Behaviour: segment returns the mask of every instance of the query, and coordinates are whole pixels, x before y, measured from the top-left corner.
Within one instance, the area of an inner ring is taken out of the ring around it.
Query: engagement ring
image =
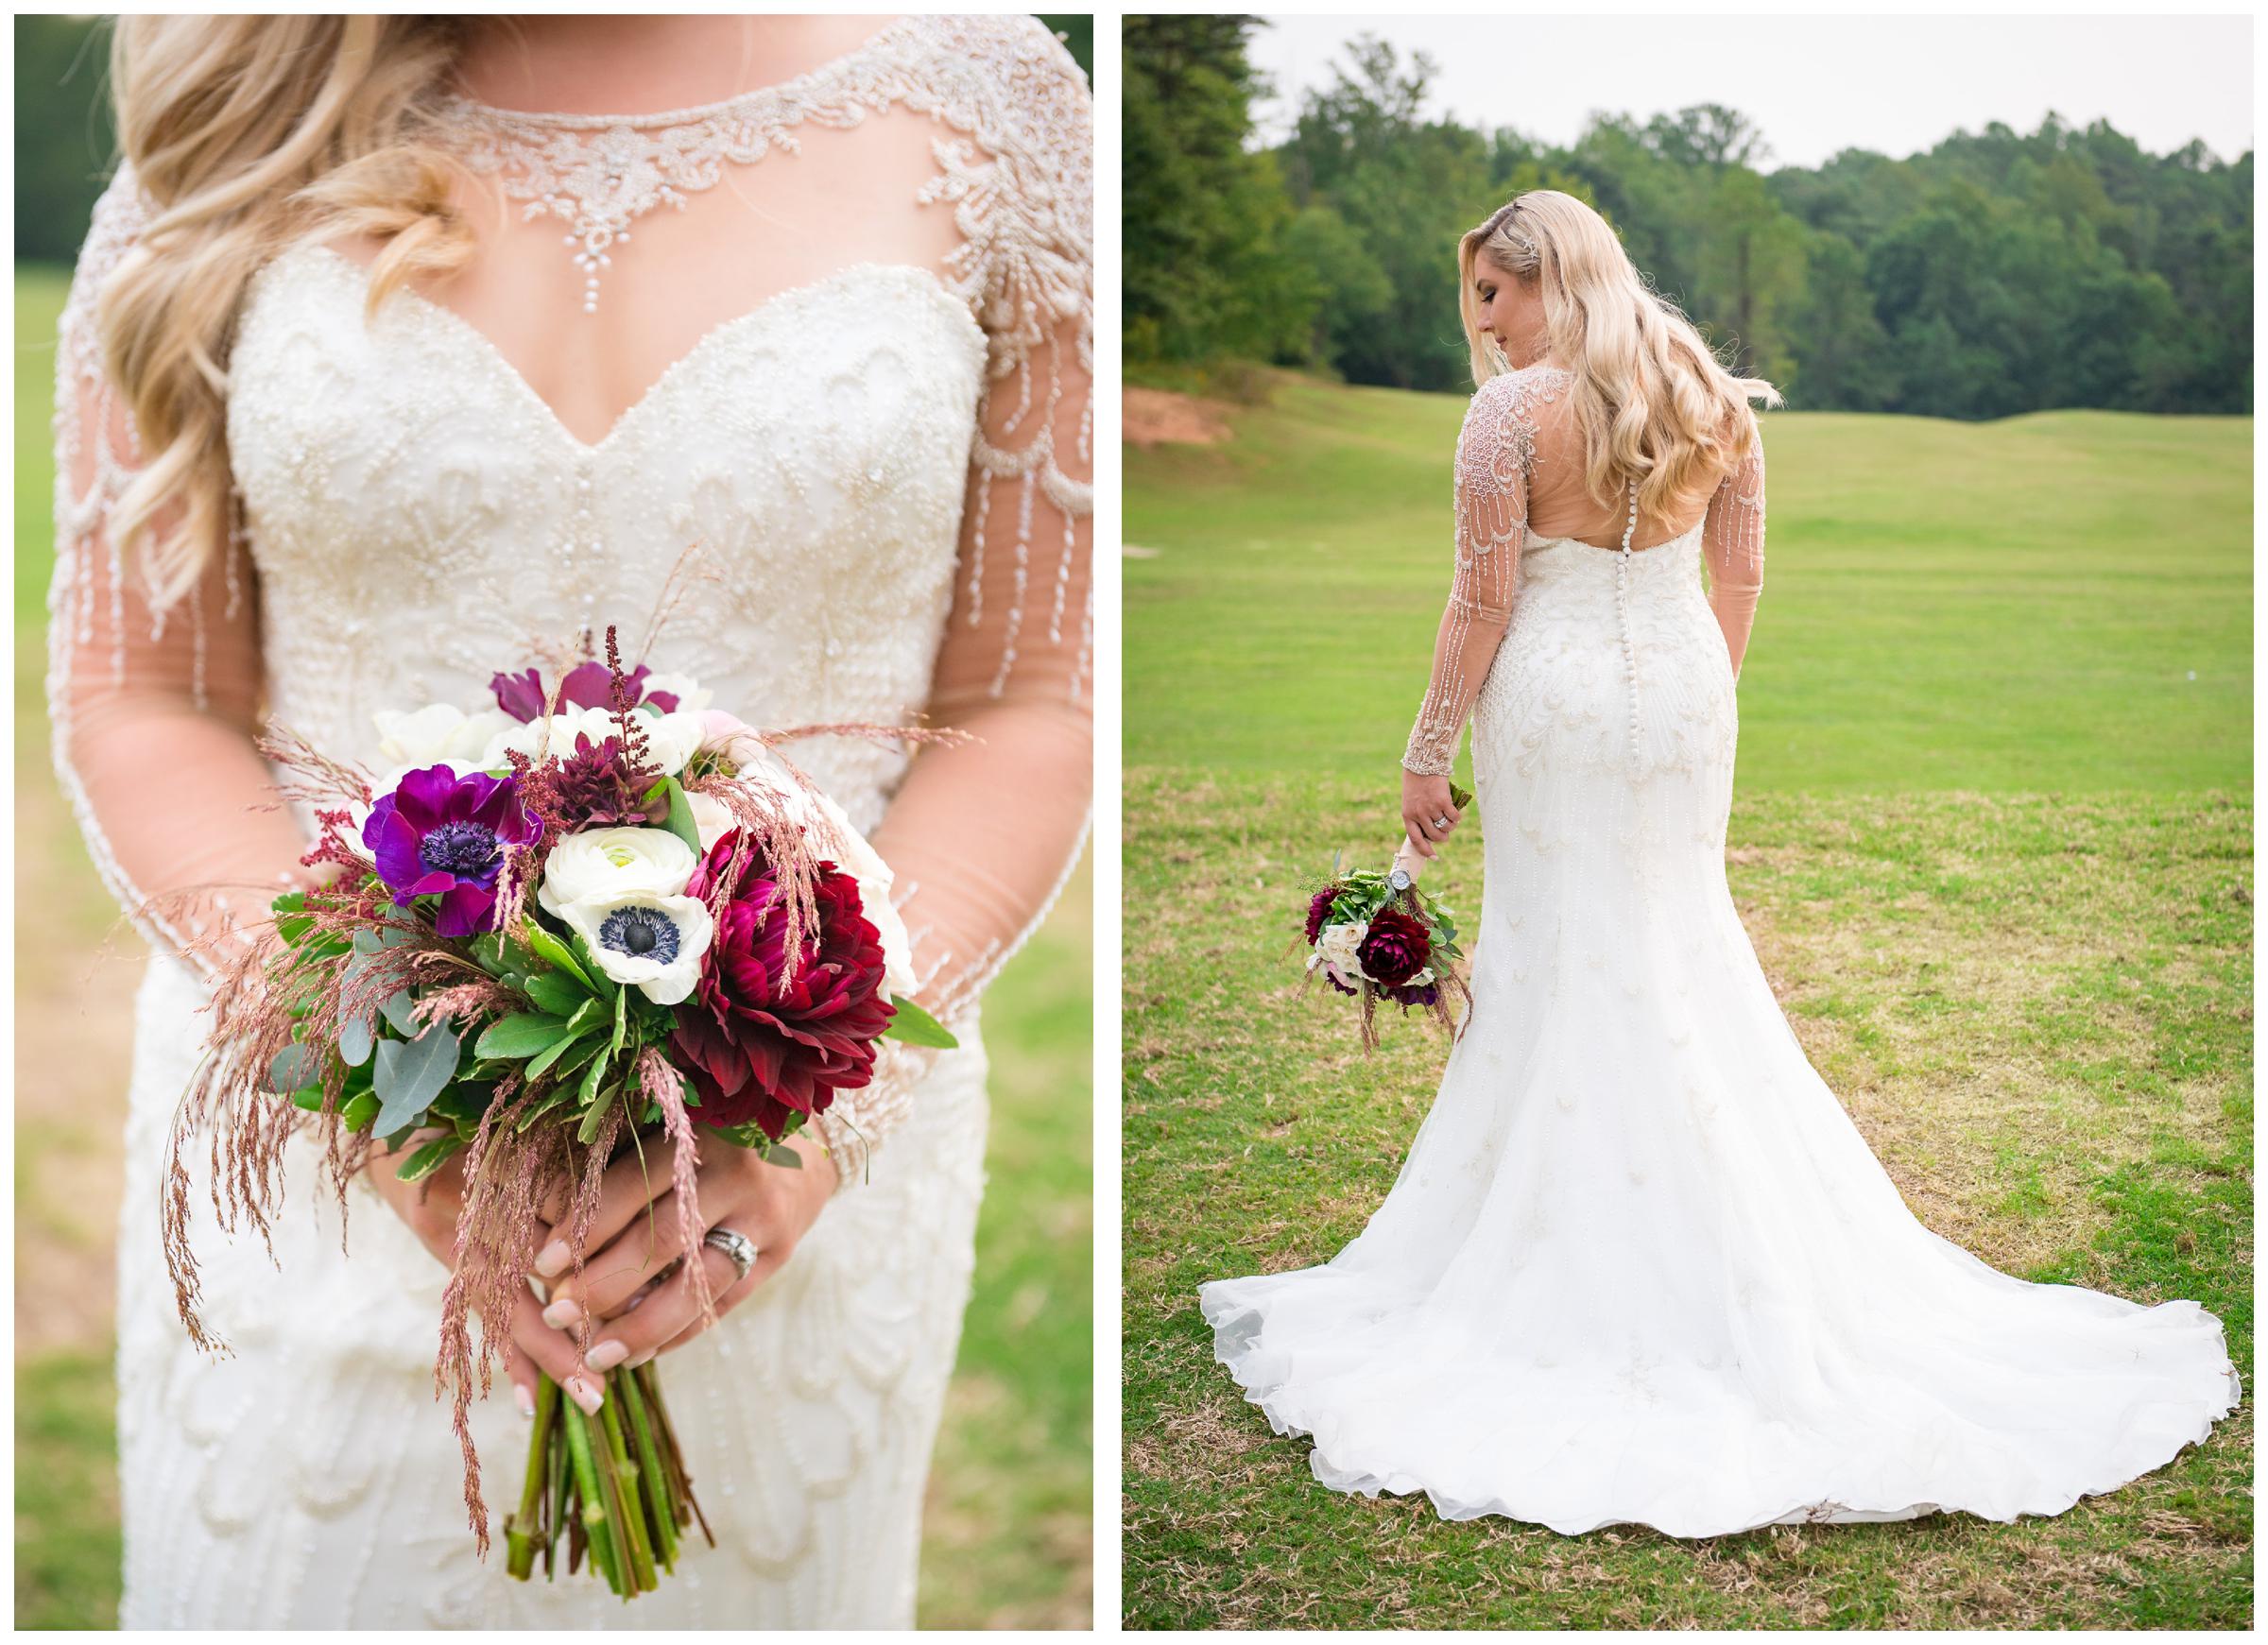
[[[712,1229],[704,1236],[703,1244],[726,1254],[736,1269],[736,1281],[747,1277],[759,1255],[759,1247],[744,1235],[732,1229],[720,1226]]]

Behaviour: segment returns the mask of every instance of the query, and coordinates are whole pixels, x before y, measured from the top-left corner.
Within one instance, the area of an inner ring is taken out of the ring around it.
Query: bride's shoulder
[[[1060,38],[1039,18],[1030,14],[978,14],[920,17],[918,26],[939,67],[973,71],[998,90],[1012,94],[1073,94],[1091,101],[1087,78]]]
[[[1572,374],[1558,367],[1538,363],[1499,373],[1481,385],[1472,396],[1468,412],[1469,420],[1474,418],[1534,420],[1540,407],[1562,398]]]

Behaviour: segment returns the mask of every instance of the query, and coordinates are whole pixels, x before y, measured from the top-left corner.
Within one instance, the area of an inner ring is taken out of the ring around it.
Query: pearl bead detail
[[[1628,571],[1637,513],[1636,477],[1629,481],[1630,506],[1619,551],[1616,595],[1629,694],[1629,716],[1631,772],[1634,779],[1641,774],[1642,747],[1639,684],[1634,638],[1630,622],[1628,593]]]

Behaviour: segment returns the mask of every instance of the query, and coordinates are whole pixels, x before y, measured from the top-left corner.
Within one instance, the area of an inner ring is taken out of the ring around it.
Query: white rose
[[[806,789],[786,772],[778,756],[745,730],[722,740],[738,771],[735,780],[759,786],[779,798],[793,815],[809,821],[815,814],[833,826],[842,844],[829,855],[840,869],[850,874],[859,886],[864,917],[878,930],[885,960],[884,988],[892,998],[911,996],[919,984],[913,967],[911,935],[891,899],[894,872],[831,797]],[[695,795],[696,826],[725,812],[720,802],[709,801],[716,810],[706,814],[698,807],[704,797]],[[703,848],[714,843],[703,826]],[[731,826],[728,813],[717,838]]]
[[[690,997],[700,976],[702,959],[713,939],[713,921],[700,900],[682,896],[631,892],[589,896],[551,910],[582,938],[595,963],[613,982],[638,987],[652,1002],[669,1007]]]
[[[1367,932],[1366,922],[1326,925],[1319,934],[1315,947],[1317,957],[1343,985],[1358,987],[1365,976],[1357,951]]]
[[[439,762],[471,763],[478,759],[494,737],[516,725],[509,716],[493,708],[468,715],[451,704],[434,704],[410,713],[382,710],[371,716],[380,740],[375,750],[381,759],[403,769],[421,768]]]
[[[591,898],[645,897],[680,898],[697,863],[693,850],[665,829],[634,826],[593,829],[565,836],[550,848],[538,898],[544,910],[563,918],[566,906]]]
[[[643,694],[649,698],[656,691],[675,695],[679,704],[678,711],[697,713],[710,706],[713,693],[700,686],[691,676],[678,674],[649,673],[642,687]]]

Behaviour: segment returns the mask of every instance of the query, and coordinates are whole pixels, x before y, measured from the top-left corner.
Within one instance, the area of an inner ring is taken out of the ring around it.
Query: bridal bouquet
[[[437,705],[376,717],[389,771],[376,779],[272,730],[262,750],[290,774],[283,794],[310,802],[322,832],[305,863],[336,865],[331,883],[275,900],[272,944],[239,960],[218,992],[207,1056],[175,1123],[163,1225],[182,1319],[204,1346],[182,1152],[196,1130],[211,1129],[222,1225],[243,1217],[266,1234],[288,1135],[318,1125],[338,1197],[381,1141],[411,1182],[463,1156],[464,1192],[436,1378],[453,1388],[471,1522],[485,1555],[489,1525],[468,1419],[475,1375],[485,1397],[545,1201],[571,1205],[563,1231],[578,1273],[604,1169],[625,1154],[668,1143],[682,1250],[698,1253],[706,1231],[694,1198],[696,1128],[795,1168],[784,1140],[846,1089],[869,1083],[883,1037],[946,1048],[954,1038],[913,1001],[909,937],[888,900],[890,872],[843,815],[774,745],[816,732],[936,740],[954,733],[839,725],[762,733],[715,710],[694,680],[623,669],[611,628],[605,661],[583,661],[547,687],[540,669],[494,677],[492,708]],[[652,1363],[609,1373],[597,1416],[588,1416],[542,1376],[522,1499],[507,1525],[510,1574],[527,1580],[540,1551],[548,1578],[562,1534],[570,1572],[585,1562],[625,1598],[654,1588],[700,1513]],[[702,1263],[690,1264],[703,1316],[714,1317]]]
[[[1418,888],[1414,873],[1398,860],[1387,871],[1344,870],[1334,862],[1332,877],[1311,893],[1304,925],[1309,980],[1320,975],[1335,991],[1358,999],[1365,1049],[1377,1049],[1376,1007],[1382,998],[1401,1007],[1405,1015],[1413,1006],[1427,1011],[1454,1036],[1470,1003],[1467,985],[1455,967],[1463,957],[1452,915],[1446,906]],[[1471,797],[1452,785],[1452,801],[1461,811]]]

